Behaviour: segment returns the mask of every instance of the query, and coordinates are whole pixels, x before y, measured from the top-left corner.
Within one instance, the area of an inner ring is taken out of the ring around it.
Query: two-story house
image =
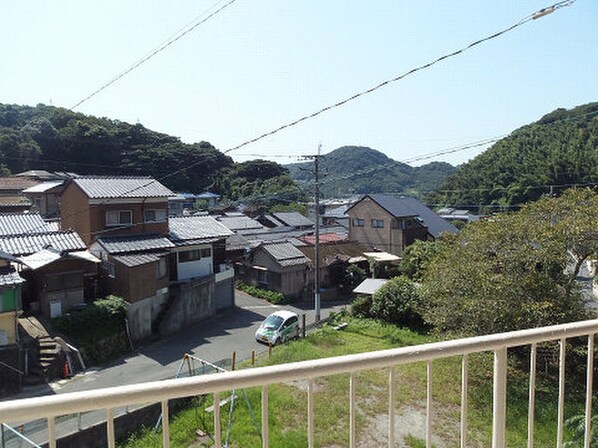
[[[370,194],[363,197],[351,206],[346,212],[349,217],[349,239],[366,245],[373,250],[385,251],[400,257],[405,248],[417,240],[428,240],[438,238],[442,232],[457,232],[457,228],[443,219],[415,198],[400,197],[384,194]]]
[[[60,206],[61,227],[65,229],[74,228],[88,245],[100,237],[142,234],[157,234],[163,236],[168,235],[168,198],[176,194],[151,177],[83,176],[71,179],[61,195]]]

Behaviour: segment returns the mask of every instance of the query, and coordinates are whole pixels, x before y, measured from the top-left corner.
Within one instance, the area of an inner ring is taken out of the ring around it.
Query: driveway
[[[252,349],[259,353],[267,351],[268,347],[255,341],[254,334],[263,318],[277,309],[288,309],[299,314],[306,314],[306,321],[308,325],[314,322],[315,316],[312,303],[307,302],[290,305],[273,305],[264,300],[254,297],[237,290],[235,300],[236,306],[219,314],[213,318],[195,324],[176,334],[142,348],[137,351],[106,366],[99,368],[89,368],[86,372],[68,380],[63,380],[47,385],[29,388],[11,399],[50,394],[80,391],[129,384],[165,379],[175,377],[183,355],[187,353],[214,363],[231,358],[234,350],[238,360],[250,358]],[[321,313],[322,320],[327,318],[331,312],[340,310],[347,302],[322,302]]]

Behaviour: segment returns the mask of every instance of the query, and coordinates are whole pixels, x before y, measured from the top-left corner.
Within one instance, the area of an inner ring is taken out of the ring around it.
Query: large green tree
[[[597,254],[598,248],[598,195],[590,190],[576,190],[570,189],[557,198],[544,198],[523,208],[518,212],[495,216],[491,220],[470,224],[459,235],[448,235],[440,241],[440,251],[426,267],[423,282],[426,320],[439,330],[468,335],[493,333],[567,322],[587,317],[587,313],[575,281],[583,261]]]

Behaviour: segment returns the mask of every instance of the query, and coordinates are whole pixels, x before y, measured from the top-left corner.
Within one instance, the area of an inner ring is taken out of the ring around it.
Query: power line
[[[558,2],[529,15],[512,25],[500,31],[486,37],[477,40],[462,48],[446,54],[430,62],[412,69],[400,75],[382,82],[361,92],[356,93],[345,99],[307,115],[243,142],[222,152],[224,154],[234,151],[299,124],[303,122],[316,117],[326,112],[340,107],[354,100],[367,95],[390,84],[397,82],[415,73],[429,68],[447,59],[455,57],[474,47],[503,35],[529,22],[563,7],[572,5],[576,0]],[[178,40],[201,24],[220,12],[225,8],[232,4],[235,0],[230,1],[191,28],[165,44],[137,63],[129,69],[72,107],[74,108],[106,88],[146,61]],[[157,181],[158,182],[181,173],[196,166],[200,165],[204,161],[198,161],[170,173],[158,179],[153,179],[129,191],[122,193],[119,197],[146,187]],[[85,212],[89,207],[70,214],[69,217]],[[105,200],[100,205],[104,205],[117,197]]]
[[[125,70],[97,89],[71,107],[70,110],[74,110],[82,104],[98,94],[155,56],[173,44],[222,11],[237,0],[229,0],[228,2],[213,12],[203,19],[181,32],[176,33],[173,37],[169,39]],[[202,17],[207,11],[198,16]]]

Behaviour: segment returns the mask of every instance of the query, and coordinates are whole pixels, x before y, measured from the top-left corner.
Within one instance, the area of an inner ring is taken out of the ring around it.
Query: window
[[[371,227],[374,228],[384,228],[384,220],[378,219],[372,219],[371,222]]]
[[[105,260],[103,263],[103,267],[105,270],[109,278],[115,278],[115,264],[111,261]]]
[[[205,249],[201,249],[201,258],[209,258],[212,256],[210,248],[203,248]]]
[[[40,196],[34,196],[33,199],[33,207],[37,210],[41,210],[42,202],[42,197]]]
[[[153,210],[145,210],[144,215],[144,221],[147,222],[165,222],[167,218],[167,214],[166,210],[162,209],[157,209]]]
[[[184,252],[179,252],[178,257],[179,263],[183,263],[187,262],[196,261],[201,259],[201,254],[199,249],[194,249],[196,250],[192,250]]]
[[[268,271],[263,269],[258,269],[257,272],[257,277],[258,283],[265,284],[269,283],[268,282]]]
[[[353,218],[352,222],[352,226],[355,227],[364,227],[364,219],[357,218]]]
[[[118,211],[119,210],[106,211],[106,227],[114,226],[133,225],[133,214],[131,210]]]
[[[166,257],[160,257],[158,261],[156,268],[156,277],[159,278],[163,278],[167,273],[167,262]]]

